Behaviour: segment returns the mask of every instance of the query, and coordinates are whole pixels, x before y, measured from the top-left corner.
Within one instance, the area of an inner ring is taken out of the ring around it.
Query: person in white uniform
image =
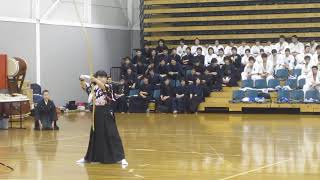
[[[185,45],[185,43],[184,39],[180,39],[180,45],[176,48],[177,50],[177,54],[181,57],[185,56],[186,54],[186,48],[189,46]]]
[[[320,91],[320,74],[318,70],[318,67],[317,66],[313,66],[312,69],[311,73],[308,74],[306,79],[306,83],[303,88],[304,93],[305,92],[309,90],[315,90]]]
[[[255,57],[259,56],[260,52],[260,48],[261,49],[265,48],[260,44],[260,40],[256,40],[255,45],[254,44],[251,48],[251,54]]]
[[[245,54],[242,58],[241,62],[243,66],[246,66],[248,64],[250,56],[251,57],[252,56],[251,53],[250,49],[246,49],[245,52]]]
[[[289,47],[289,45],[287,41],[286,43],[285,36],[281,35],[279,39],[279,42],[275,44],[274,48],[276,49],[279,54],[283,54],[285,53],[285,49]]]
[[[254,57],[250,56],[248,60],[249,61],[247,65],[245,66],[244,70],[241,74],[241,78],[242,80],[246,80],[250,79],[255,80],[255,78],[259,78],[255,75],[258,75],[258,71],[257,66],[255,63],[255,61]]]
[[[219,40],[215,40],[215,44],[211,47],[214,49],[214,54],[218,55],[219,54],[219,50],[222,49],[224,49],[224,46],[219,43]]]
[[[247,45],[246,41],[242,41],[241,46],[239,46],[237,50],[238,50],[238,54],[242,56],[246,55],[245,54],[246,49],[250,49],[250,46]]]
[[[298,37],[295,35],[293,35],[291,39],[292,41],[293,42],[289,44],[289,46],[290,50],[294,57],[295,56],[296,58],[296,55],[304,53],[304,44],[298,41]]]
[[[214,54],[214,50],[211,46],[210,48],[209,46],[208,53],[205,57],[205,65],[206,67],[210,65],[213,58],[217,58],[217,56],[218,55]]]
[[[232,53],[232,48],[235,47],[237,48],[234,43],[233,41],[230,41],[228,45],[226,46],[224,50],[224,54],[227,56],[230,56]]]
[[[301,75],[298,78],[298,80],[306,78],[307,76],[311,71],[313,66],[311,62],[309,61],[311,61],[311,57],[309,56],[305,56],[304,60],[304,64],[300,64],[300,68],[296,68],[299,69],[303,70],[301,71]]]
[[[197,49],[200,47],[202,49],[204,48],[200,45],[200,41],[199,38],[197,38],[194,40],[195,43],[196,44],[191,47],[191,54],[195,55],[197,53]],[[204,55],[204,53],[202,50],[202,55]]]
[[[274,75],[273,77],[274,71],[274,67],[271,60],[270,62],[268,59],[268,55],[265,53],[264,52],[261,56],[262,60],[262,63],[257,64],[256,67],[257,74],[255,75],[254,75],[253,79],[266,79],[266,80],[268,83],[270,79],[274,79]]]

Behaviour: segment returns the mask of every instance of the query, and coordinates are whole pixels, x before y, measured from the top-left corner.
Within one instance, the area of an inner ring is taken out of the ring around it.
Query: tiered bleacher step
[[[243,112],[244,109],[251,108],[272,109],[270,108],[282,110],[283,109],[298,109],[303,113],[320,113],[320,104],[312,104],[296,103],[298,104],[290,103],[277,103],[277,92],[271,92],[269,93],[271,97],[271,102],[263,103],[233,103],[229,101],[233,98],[232,97],[233,91],[239,89],[239,87],[224,87],[222,91],[220,92],[212,92],[210,97],[206,98],[205,102],[201,103],[198,110],[204,112],[214,110],[219,110],[223,109],[228,112]]]

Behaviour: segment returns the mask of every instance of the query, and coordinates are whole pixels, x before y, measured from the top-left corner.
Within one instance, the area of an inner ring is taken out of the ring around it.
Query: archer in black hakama
[[[114,114],[113,113],[110,102],[113,100],[113,93],[111,88],[109,88],[109,85],[105,84],[105,91],[101,87],[101,83],[103,87],[103,83],[98,81],[100,80],[95,80],[99,86],[97,85],[94,86],[95,101],[96,107],[95,106],[94,122],[90,132],[90,138],[88,147],[87,152],[83,160],[78,161],[79,163],[86,162],[97,162],[106,164],[110,164],[119,162],[126,163],[124,151],[122,143],[117,127]],[[91,92],[91,87],[87,84],[86,92]],[[97,76],[99,77],[99,73]]]

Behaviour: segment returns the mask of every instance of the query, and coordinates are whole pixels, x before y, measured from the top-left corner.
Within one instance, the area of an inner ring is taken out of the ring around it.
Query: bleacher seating
[[[203,44],[207,44],[213,40],[218,40],[225,45],[228,41],[232,40],[239,44],[243,40],[253,43],[257,38],[265,41],[278,39],[279,35],[291,36],[295,34],[301,37],[301,41],[308,41],[312,38],[319,39],[320,31],[320,15],[319,11],[320,5],[319,1],[313,0],[270,0],[266,1],[254,0],[250,1],[246,0],[186,0],[182,1],[178,0],[144,0],[144,40],[152,41],[154,45],[161,38],[166,40],[169,47],[176,47],[179,43],[180,38],[187,40],[187,44],[193,44],[193,40],[197,37],[201,39]]]

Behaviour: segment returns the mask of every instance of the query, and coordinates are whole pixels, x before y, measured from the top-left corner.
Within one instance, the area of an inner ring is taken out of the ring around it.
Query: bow
[[[73,3],[78,20],[81,25],[82,29],[82,33],[85,41],[87,52],[87,62],[89,66],[89,69],[90,77],[93,77],[94,72],[93,67],[93,52],[92,43],[88,32],[86,28],[85,27],[84,23],[81,19],[79,11],[75,0],[73,0]],[[95,102],[94,86],[92,86],[91,89],[91,94],[94,94],[93,97],[93,101],[92,99],[93,105],[92,123],[92,129],[94,132],[95,128],[94,119],[95,114],[95,110],[96,106],[95,107]]]

